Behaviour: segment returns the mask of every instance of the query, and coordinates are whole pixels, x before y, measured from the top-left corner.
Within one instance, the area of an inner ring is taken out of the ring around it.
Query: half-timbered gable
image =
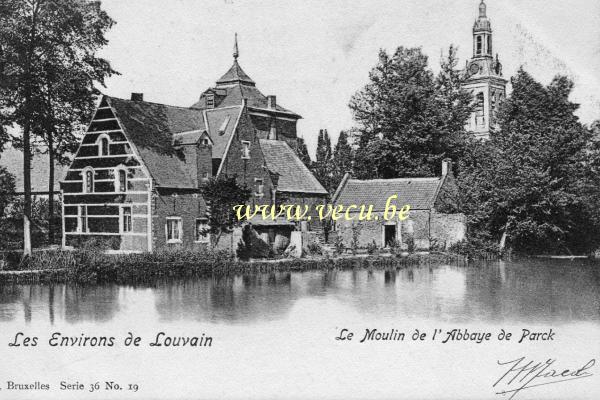
[[[151,181],[147,168],[126,133],[109,98],[104,96],[85,134],[61,185],[63,196],[63,245],[68,246],[79,246],[84,242],[94,238],[107,242],[114,250],[147,250],[150,242],[149,229],[151,220],[150,213],[150,196]]]

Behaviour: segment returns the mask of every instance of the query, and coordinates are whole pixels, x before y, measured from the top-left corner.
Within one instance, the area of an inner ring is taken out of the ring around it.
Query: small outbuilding
[[[364,180],[352,179],[347,173],[332,198],[335,208],[347,210],[349,206],[354,206],[347,213],[348,218],[339,218],[335,223],[335,230],[346,248],[358,247],[363,248],[373,243],[379,248],[398,246],[405,249],[428,250],[447,250],[451,245],[464,239],[466,235],[466,215],[456,212],[456,197],[458,190],[452,170],[452,162],[447,158],[442,165],[442,175],[438,177],[382,179]],[[370,208],[372,217],[365,219]],[[400,213],[404,206],[405,212],[409,206],[409,212]],[[390,219],[391,212],[396,211]]]

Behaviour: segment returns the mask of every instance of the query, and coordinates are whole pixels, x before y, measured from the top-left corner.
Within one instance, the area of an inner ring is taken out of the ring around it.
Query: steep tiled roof
[[[9,147],[0,152],[0,165],[6,168],[9,172],[15,176],[15,189],[17,193],[22,193],[24,189],[23,164],[23,153],[16,149]],[[35,154],[31,160],[31,188],[32,192],[48,192],[48,181],[49,177],[48,172],[49,159],[47,154]],[[64,176],[68,167],[55,163],[55,169],[54,190],[60,192],[59,182]]]
[[[132,101],[108,97],[108,102],[115,112],[124,129],[128,139],[132,141],[157,185],[165,187],[195,188],[197,179],[194,175],[195,165],[187,167],[185,157],[173,147],[173,134],[178,133],[205,129],[203,111],[142,101]]]
[[[411,209],[432,209],[441,183],[442,183],[442,177],[433,177],[431,178],[407,178],[367,180],[347,179],[338,190],[337,197],[333,200],[337,204],[342,204],[346,206],[353,204],[358,205],[373,205],[374,211],[380,211],[385,209],[385,205],[388,198],[393,195],[399,196],[392,202],[398,207],[405,205],[410,205]]]
[[[213,158],[223,158],[227,145],[236,125],[236,123],[239,118],[242,108],[242,106],[236,106],[234,107],[211,109],[205,110],[206,121],[208,128],[208,132],[213,142]]]
[[[218,108],[231,106],[242,105],[243,99],[246,99],[248,107],[262,109],[268,112],[272,112],[274,110],[267,110],[267,97],[259,91],[260,90],[253,86],[248,86],[240,84],[236,84],[228,87],[218,88],[218,90],[225,93],[218,104]],[[276,105],[275,111],[288,114],[288,117],[297,118],[301,118],[301,116],[283,107]],[[204,96],[192,106],[192,108],[197,108],[202,109],[206,108]]]
[[[238,63],[235,59],[232,66],[217,82],[218,85],[224,85],[234,83],[242,82],[245,84],[253,86],[255,83],[242,69]]]
[[[278,187],[278,191],[286,192],[327,194],[327,192],[285,141],[260,139],[260,145],[268,170],[279,175]]]

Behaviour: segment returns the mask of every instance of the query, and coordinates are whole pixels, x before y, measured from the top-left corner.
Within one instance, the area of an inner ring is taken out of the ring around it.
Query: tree
[[[574,113],[579,107],[568,99],[574,84],[566,77],[558,76],[547,86],[543,86],[521,68],[512,80],[513,93],[503,104],[499,113],[500,131],[491,133],[491,140],[486,143],[473,144],[470,161],[462,164],[459,179],[465,198],[464,205],[473,229],[488,237],[521,252],[533,253],[540,252],[567,253],[587,251],[597,246],[600,232],[600,220],[596,201],[600,199],[599,184],[600,151],[593,144],[593,132],[581,124]]]
[[[15,191],[15,179],[14,175],[9,172],[4,166],[0,166],[0,219],[4,217],[8,206],[13,202]]]
[[[345,131],[341,131],[333,153],[332,164],[333,168],[332,187],[332,193],[336,190],[345,174],[351,172],[353,165],[353,151],[348,141],[347,133]]]
[[[236,226],[240,226],[243,221],[239,221],[234,211],[234,206],[244,204],[251,198],[251,192],[248,188],[239,186],[236,177],[231,177],[221,176],[219,177],[213,177],[206,182],[202,188],[202,194],[207,205],[208,228],[206,233],[211,233],[217,236],[213,241],[213,246],[217,244],[222,233],[231,233]]]
[[[352,111],[360,133],[354,167],[355,175],[362,178],[392,178],[400,176],[428,176],[439,174],[442,160],[447,157],[457,160],[462,154],[467,137],[464,126],[470,112],[471,97],[462,89],[460,73],[454,69],[457,64],[455,48],[451,47],[446,59],[442,61],[442,69],[437,79],[427,65],[428,59],[419,48],[409,48],[399,47],[392,56],[381,50],[378,63],[369,74],[370,82],[352,97],[349,105]]]
[[[316,158],[315,162],[311,164],[312,168],[311,169],[315,176],[328,192],[331,192],[332,180],[332,150],[330,138],[326,129],[321,129],[319,132],[316,153]]]
[[[298,155],[301,161],[310,169],[311,167],[312,161],[308,152],[308,150],[304,139],[302,138],[298,138]]]
[[[0,69],[2,87],[0,91],[0,105],[3,126],[16,124],[22,128],[21,137],[14,138],[15,145],[24,151],[24,255],[30,255],[31,184],[30,175],[31,156],[40,142],[45,142],[50,157],[49,180],[50,199],[53,199],[54,159],[64,160],[65,153],[73,150],[74,134],[78,125],[89,119],[97,91],[96,84],[104,85],[104,79],[115,72],[107,61],[96,56],[96,52],[108,42],[103,34],[115,23],[100,7],[100,3],[81,0],[0,0],[2,23],[0,30]],[[48,206],[53,210],[53,201]]]

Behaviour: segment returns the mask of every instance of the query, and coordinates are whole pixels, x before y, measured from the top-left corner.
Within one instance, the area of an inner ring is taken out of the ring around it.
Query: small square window
[[[209,243],[210,241],[210,234],[208,231],[209,227],[207,219],[196,219],[195,236],[195,241],[201,243]]]
[[[166,223],[166,233],[167,243],[182,243],[182,225],[180,217],[168,217]]]
[[[250,142],[248,141],[243,141],[241,142],[242,146],[242,154],[241,158],[244,159],[250,159]]]

